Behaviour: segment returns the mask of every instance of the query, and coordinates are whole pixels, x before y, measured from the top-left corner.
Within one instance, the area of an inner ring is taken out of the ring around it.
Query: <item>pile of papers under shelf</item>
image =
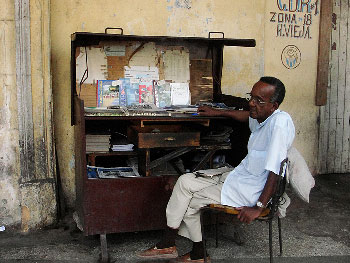
[[[138,171],[133,169],[132,167],[114,167],[110,168],[102,167],[91,166],[87,165],[87,175],[89,179],[99,179],[97,178],[104,179],[116,178],[127,177],[139,177]]]
[[[118,132],[114,132],[111,137],[111,150],[114,151],[133,151],[134,144],[129,143],[126,135]]]
[[[112,151],[133,151],[133,149],[134,145],[132,144],[118,144],[116,145],[112,145]]]
[[[86,152],[108,152],[110,147],[110,139],[111,135],[105,135],[97,134],[99,135],[93,134],[87,134],[86,137]]]

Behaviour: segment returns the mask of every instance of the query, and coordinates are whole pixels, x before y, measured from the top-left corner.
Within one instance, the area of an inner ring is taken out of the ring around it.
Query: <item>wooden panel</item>
[[[194,104],[201,101],[209,101],[213,99],[213,88],[212,65],[212,59],[192,59],[190,62],[190,85],[191,99],[191,103]]]
[[[343,139],[344,133],[344,106],[346,79],[346,60],[347,56],[346,54],[347,50],[348,22],[348,1],[340,1],[340,16],[338,17],[339,33],[339,45],[338,47],[339,51],[338,56],[339,54],[338,62],[339,66],[338,73],[337,89],[337,93],[336,122],[336,145],[334,165],[334,171],[338,172],[342,171],[342,163],[343,147],[344,143]]]
[[[319,43],[318,64],[317,76],[316,93],[316,97],[315,102],[317,106],[325,105],[327,101],[328,74],[329,68],[329,52],[331,31],[332,23],[331,25],[332,11],[332,0],[322,0],[321,6],[320,21]]]
[[[74,115],[75,123],[74,130],[75,152],[75,176],[76,198],[76,204],[75,208],[78,214],[82,224],[84,224],[84,210],[83,206],[84,194],[84,184],[86,172],[85,149],[85,143],[86,145],[85,136],[85,124],[84,117],[83,104],[81,100],[76,96],[75,96],[73,101],[74,105]]]
[[[350,33],[348,29],[349,15],[349,5],[348,1],[335,0],[333,5],[332,26],[330,58],[330,72],[329,76],[330,84],[328,88],[327,106],[320,108],[320,130],[319,155],[320,173],[345,173],[350,172],[349,140],[350,134],[349,120],[350,116],[350,89],[348,83],[350,80],[350,61],[349,57],[350,51],[348,40]]]
[[[81,87],[81,90],[79,90],[79,84],[77,84],[77,93],[80,98],[80,99],[84,101],[84,106],[89,107],[96,107],[97,105],[97,84],[87,84],[83,83]]]
[[[168,181],[169,177],[158,176],[156,177],[126,178],[118,179],[90,179],[86,181],[85,188],[85,198],[84,203],[85,211],[84,234],[88,235],[148,230],[160,229],[166,227],[165,209],[171,193],[170,181]]]
[[[320,115],[319,148],[318,161],[319,159],[319,173],[327,173],[328,155],[328,144],[329,128],[330,92],[331,88],[329,82],[331,79],[331,75],[334,68],[329,67],[332,63],[331,59],[332,52],[330,49],[331,36],[332,37],[334,33],[332,29],[335,29],[334,24],[332,28],[332,13],[333,5],[332,0],[323,0],[321,4],[319,42],[318,65],[317,76],[316,91],[315,104],[319,106],[326,105],[320,108]]]
[[[350,46],[349,39],[350,31],[348,27],[347,46],[346,52],[347,56],[346,65],[345,64],[346,70],[346,78],[344,94],[344,110],[343,121],[344,125],[343,136],[343,142],[342,161],[341,165],[342,169],[341,172],[344,173],[349,173],[350,171],[350,149],[349,151],[350,145],[350,87],[349,83],[350,79],[350,57],[349,59],[350,51]],[[349,16],[349,12],[348,11],[347,23],[349,24],[350,20]],[[350,9],[350,4],[349,7]]]
[[[328,111],[326,113],[326,108],[329,109],[328,105],[324,107],[320,107],[320,118],[319,145],[319,154],[318,152],[319,159],[318,157],[319,170],[318,172],[322,174],[327,172],[327,166],[326,155],[328,147],[328,118],[326,118]]]
[[[126,65],[127,61],[125,56],[108,56],[107,59],[107,65],[108,79],[111,80],[116,80],[124,77],[124,66]]]
[[[337,18],[333,25],[332,38],[331,63],[331,76],[330,74],[331,82],[329,104],[329,115],[328,117],[329,121],[328,132],[329,130],[328,137],[328,148],[326,153],[327,155],[327,169],[330,173],[334,173],[334,163],[336,151],[335,152],[336,142],[336,119],[337,97],[337,90],[339,70],[339,62],[338,64],[339,57],[339,21]],[[340,0],[335,0],[333,10],[337,17],[340,16]]]

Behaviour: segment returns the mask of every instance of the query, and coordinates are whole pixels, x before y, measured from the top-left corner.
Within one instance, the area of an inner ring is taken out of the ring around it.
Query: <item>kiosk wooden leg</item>
[[[150,149],[139,149],[139,163],[138,165],[139,173],[144,176],[149,176],[151,175],[150,160]]]
[[[108,254],[107,243],[106,234],[100,234],[100,238],[101,252],[101,261],[99,262],[104,263],[105,263],[109,262],[109,258]]]

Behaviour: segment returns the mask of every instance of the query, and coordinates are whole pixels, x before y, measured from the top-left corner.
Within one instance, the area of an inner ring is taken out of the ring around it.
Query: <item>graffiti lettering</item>
[[[301,38],[306,38],[311,39],[310,32],[310,27],[308,26],[289,25],[283,24],[278,24],[277,27],[277,36],[282,37]]]
[[[277,8],[282,12],[270,12],[270,22],[276,23],[276,36],[279,37],[301,38],[308,39],[312,39],[311,32],[311,28],[312,24],[313,16],[318,14],[318,10],[319,0],[277,0]],[[311,14],[313,10],[315,10],[315,14]]]
[[[279,13],[278,16],[278,23],[296,23],[296,16],[295,14]]]
[[[271,12],[269,13],[273,15],[272,16],[270,20],[270,22],[276,22],[275,18],[276,14],[276,12]]]
[[[286,11],[294,13],[295,12],[305,12],[310,13],[314,10],[315,10],[315,14],[316,16],[319,12],[319,0],[317,0],[313,3],[312,4],[312,0],[277,0],[277,7],[278,7],[280,11]]]
[[[297,23],[296,19],[296,15],[294,14],[282,13],[270,12],[270,13],[272,16],[270,20],[270,22],[287,23]],[[277,15],[277,19],[276,21],[276,17]]]

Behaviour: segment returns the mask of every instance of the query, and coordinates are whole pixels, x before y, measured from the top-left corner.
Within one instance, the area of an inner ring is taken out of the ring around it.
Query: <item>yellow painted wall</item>
[[[306,160],[311,171],[315,174],[317,170],[318,128],[317,122],[319,107],[315,106],[316,75],[317,71],[318,45],[318,38],[320,14],[319,15],[320,6],[314,4],[321,1],[312,0],[301,1],[310,5],[299,5],[299,10],[296,1],[291,1],[291,7],[288,0],[280,0],[278,1],[266,1],[265,20],[265,36],[264,57],[265,63],[264,74],[276,76],[282,80],[286,87],[286,96],[285,100],[281,106],[281,109],[289,112],[293,119],[296,129],[296,138],[293,145],[300,151]],[[283,52],[287,46],[294,46],[288,53],[293,57],[295,46],[300,50],[299,59],[300,64],[296,67],[285,67],[281,61],[287,59]]]
[[[222,85],[223,93],[240,96],[249,91],[260,76],[268,74],[275,75],[283,80],[287,87],[287,98],[281,108],[291,113],[297,128],[297,134],[296,145],[306,158],[312,170],[315,170],[317,146],[317,107],[313,106],[315,86],[316,71],[318,24],[318,15],[314,20],[312,26],[313,39],[309,40],[285,38],[273,36],[276,25],[269,21],[271,11],[276,10],[276,1],[238,0],[234,1],[226,0],[194,0],[190,1],[180,0],[130,0],[126,1],[108,0],[101,1],[89,0],[51,0],[51,28],[53,88],[55,129],[60,173],[63,181],[63,188],[66,194],[69,206],[73,206],[75,198],[74,181],[74,150],[73,129],[70,125],[70,35],[75,32],[104,32],[105,27],[122,27],[125,34],[146,35],[194,36],[207,37],[209,31],[223,31],[226,38],[255,38],[257,42],[256,48],[245,48],[231,47],[225,49]],[[286,69],[281,63],[281,48],[291,43],[297,43],[303,55],[303,60],[298,68],[291,70]]]

